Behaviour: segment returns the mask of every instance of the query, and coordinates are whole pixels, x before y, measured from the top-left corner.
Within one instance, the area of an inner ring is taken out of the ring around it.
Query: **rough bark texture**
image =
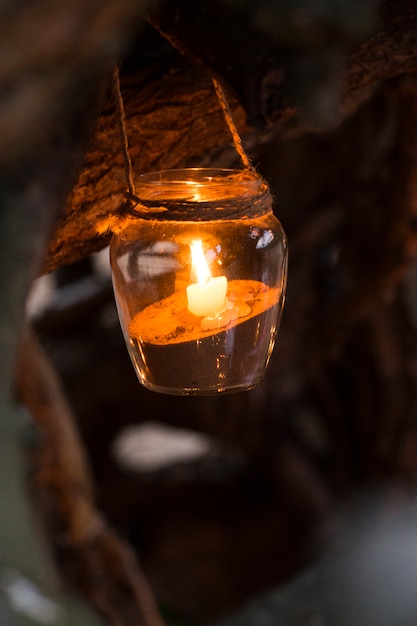
[[[224,40],[220,48],[216,29],[206,29],[203,41],[181,41],[182,32],[199,32],[200,17],[191,12],[189,17],[166,23],[166,17],[160,26],[174,42],[180,41],[181,50],[189,51],[193,61],[198,57],[204,67],[198,66],[166,49],[166,44],[150,32],[144,37],[122,76],[122,92],[125,106],[131,158],[136,173],[186,166],[240,166],[231,138],[205,68],[216,74],[223,73],[222,79],[228,83],[230,68],[239,62],[244,71],[230,77],[230,102],[233,115],[248,152],[256,156],[263,145],[275,136],[303,129],[303,114],[296,116],[294,100],[286,87],[283,76],[291,54],[276,47],[273,37],[260,33],[253,34],[239,16],[222,20],[223,28],[229,28],[236,38]],[[105,246],[109,238],[97,237],[96,223],[117,210],[123,201],[126,184],[120,140],[111,97],[98,121],[97,129],[87,154],[82,172],[69,200],[64,217],[52,240],[43,271],[49,271],[78,259]],[[340,115],[349,115],[376,89],[381,80],[417,70],[417,13],[415,7],[409,3],[397,7],[398,13],[390,12],[380,32],[351,50],[347,59],[347,69],[343,78],[343,63],[339,66],[337,80],[325,83],[309,78],[308,68],[303,70],[304,56],[298,70],[300,78],[306,74],[304,89],[311,88],[310,99],[314,99],[319,90],[321,109],[332,108],[328,101],[339,101],[339,88],[344,83]],[[262,93],[254,86],[263,80],[268,81],[269,72],[277,72],[280,97],[271,98],[263,93],[263,98],[253,101],[253,94]],[[245,62],[255,57],[262,36],[263,53],[268,59],[268,68]],[[251,102],[245,101],[246,112],[233,94],[252,93]],[[161,50],[159,59],[147,57],[151,50]],[[294,89],[298,95],[308,117],[308,102]],[[258,123],[258,127],[248,126],[247,115]],[[237,50],[244,51],[243,59],[235,59]],[[152,17],[152,23],[158,26],[158,15]]]
[[[148,626],[163,626],[151,592],[132,551],[107,525],[95,507],[93,484],[88,465],[75,426],[75,420],[56,373],[32,331],[27,329],[21,346],[17,382],[20,399],[31,412],[42,443],[38,445],[33,460],[33,486],[36,497],[42,502],[43,514],[48,521],[49,530],[56,537],[61,537],[54,546],[59,560],[63,561],[68,578],[77,583],[99,612],[103,614],[111,624],[128,626],[132,623]]]
[[[3,2],[0,7],[0,49],[2,61],[0,72],[0,187],[1,287],[2,295],[0,311],[0,424],[2,448],[1,461],[0,533],[1,537],[0,574],[0,621],[14,626],[48,624],[61,626],[82,621],[91,626],[98,622],[92,612],[61,593],[49,559],[35,527],[27,495],[26,443],[21,421],[22,413],[14,403],[12,386],[17,348],[24,322],[26,300],[32,281],[41,268],[45,250],[53,227],[79,171],[80,164],[102,94],[103,77],[114,62],[114,55],[122,52],[128,20],[138,13],[131,2],[112,3],[67,1],[59,4],[42,0],[38,2]]]

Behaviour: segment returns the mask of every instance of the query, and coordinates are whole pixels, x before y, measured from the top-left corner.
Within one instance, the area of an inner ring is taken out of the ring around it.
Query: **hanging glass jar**
[[[287,269],[287,247],[285,234],[279,221],[273,216],[269,188],[255,171],[197,168],[156,172],[142,175],[136,181],[136,193],[140,201],[131,211],[131,218],[121,232],[113,235],[110,248],[114,290],[122,329],[130,356],[139,379],[144,386],[155,391],[179,395],[202,395],[250,389],[262,380],[272,351],[284,301]]]

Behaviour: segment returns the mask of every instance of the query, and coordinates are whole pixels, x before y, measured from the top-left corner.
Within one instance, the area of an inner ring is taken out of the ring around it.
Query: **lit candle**
[[[198,282],[187,286],[186,290],[187,294],[188,310],[193,314],[200,317],[215,316],[224,308],[226,300],[227,286],[227,277],[221,276],[212,278],[203,252],[201,240],[194,240],[190,246],[191,250],[192,270],[195,274]]]

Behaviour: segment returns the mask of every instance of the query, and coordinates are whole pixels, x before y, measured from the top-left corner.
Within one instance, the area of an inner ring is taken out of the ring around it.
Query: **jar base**
[[[140,340],[132,336],[128,338],[127,344],[133,364],[140,382],[149,389],[172,395],[214,395],[249,390],[263,380],[273,347],[275,337],[278,302],[260,313],[243,321],[237,320],[227,328],[202,338],[189,341],[160,344],[156,344]]]
[[[243,393],[251,390],[259,384],[263,382],[264,377],[260,377],[259,380],[253,381],[247,385],[236,385],[232,387],[223,388],[219,387],[206,389],[196,388],[170,388],[162,386],[140,379],[142,386],[151,391],[167,395],[180,396],[208,396],[223,395],[237,393]]]

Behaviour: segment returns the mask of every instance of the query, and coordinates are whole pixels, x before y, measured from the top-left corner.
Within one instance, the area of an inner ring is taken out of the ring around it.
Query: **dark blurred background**
[[[52,236],[43,276],[36,280],[27,305],[28,315],[56,369],[73,410],[93,474],[98,509],[137,552],[162,613],[168,624],[205,624],[222,618],[268,590],[288,590],[266,612],[235,624],[405,626],[416,621],[417,609],[411,600],[417,573],[407,565],[415,553],[414,515],[417,468],[417,147],[416,10],[413,2],[259,2],[231,1],[195,4],[185,1],[152,3],[147,25],[133,27],[126,9],[122,26],[112,27],[118,8],[110,4],[105,20],[73,35],[70,17],[57,19],[66,39],[51,27],[31,63],[42,59],[44,69],[66,62],[52,80],[74,69],[70,83],[35,83],[37,98],[9,86],[25,84],[26,32],[43,22],[41,13],[13,22],[12,2],[3,24],[24,24],[23,35],[15,41],[9,28],[6,44],[17,51],[3,71],[4,100],[16,116],[3,116],[2,193],[11,206],[54,206],[56,214],[76,181],[74,161],[80,163],[94,127],[108,153],[99,151],[93,139],[60,229],[44,228]],[[97,236],[92,212],[97,205],[104,216],[119,206],[125,184],[112,98],[107,98],[111,63],[117,55],[124,58],[121,74],[132,157],[138,170],[186,165],[240,166],[206,73],[220,77],[226,85],[234,115],[252,162],[271,185],[275,212],[287,232],[290,250],[287,300],[277,341],[265,382],[249,392],[216,397],[181,398],[155,394],[141,387],[131,367],[117,318],[106,249],[91,254],[109,241]],[[336,600],[326,591],[337,588],[346,603],[358,602],[358,613],[322,613],[313,600],[332,606]],[[317,587],[315,567],[341,550],[343,567],[328,570]],[[30,228],[12,240],[15,257],[23,258],[33,237]],[[8,278],[21,270],[3,268],[3,293],[10,287]],[[49,94],[63,99],[62,110],[41,99]],[[389,582],[405,579],[406,598]],[[362,590],[369,589],[370,604],[360,603]],[[106,179],[116,167],[115,190]],[[388,582],[374,577],[381,572],[393,573]],[[64,47],[68,41],[77,41],[76,53]],[[100,51],[90,64],[92,41]],[[16,109],[8,93],[26,104]],[[107,80],[94,82],[98,67]],[[97,102],[93,97],[98,83],[102,92]],[[28,144],[21,140],[33,125]],[[386,613],[384,601],[396,611]],[[14,123],[17,133],[5,133]]]

